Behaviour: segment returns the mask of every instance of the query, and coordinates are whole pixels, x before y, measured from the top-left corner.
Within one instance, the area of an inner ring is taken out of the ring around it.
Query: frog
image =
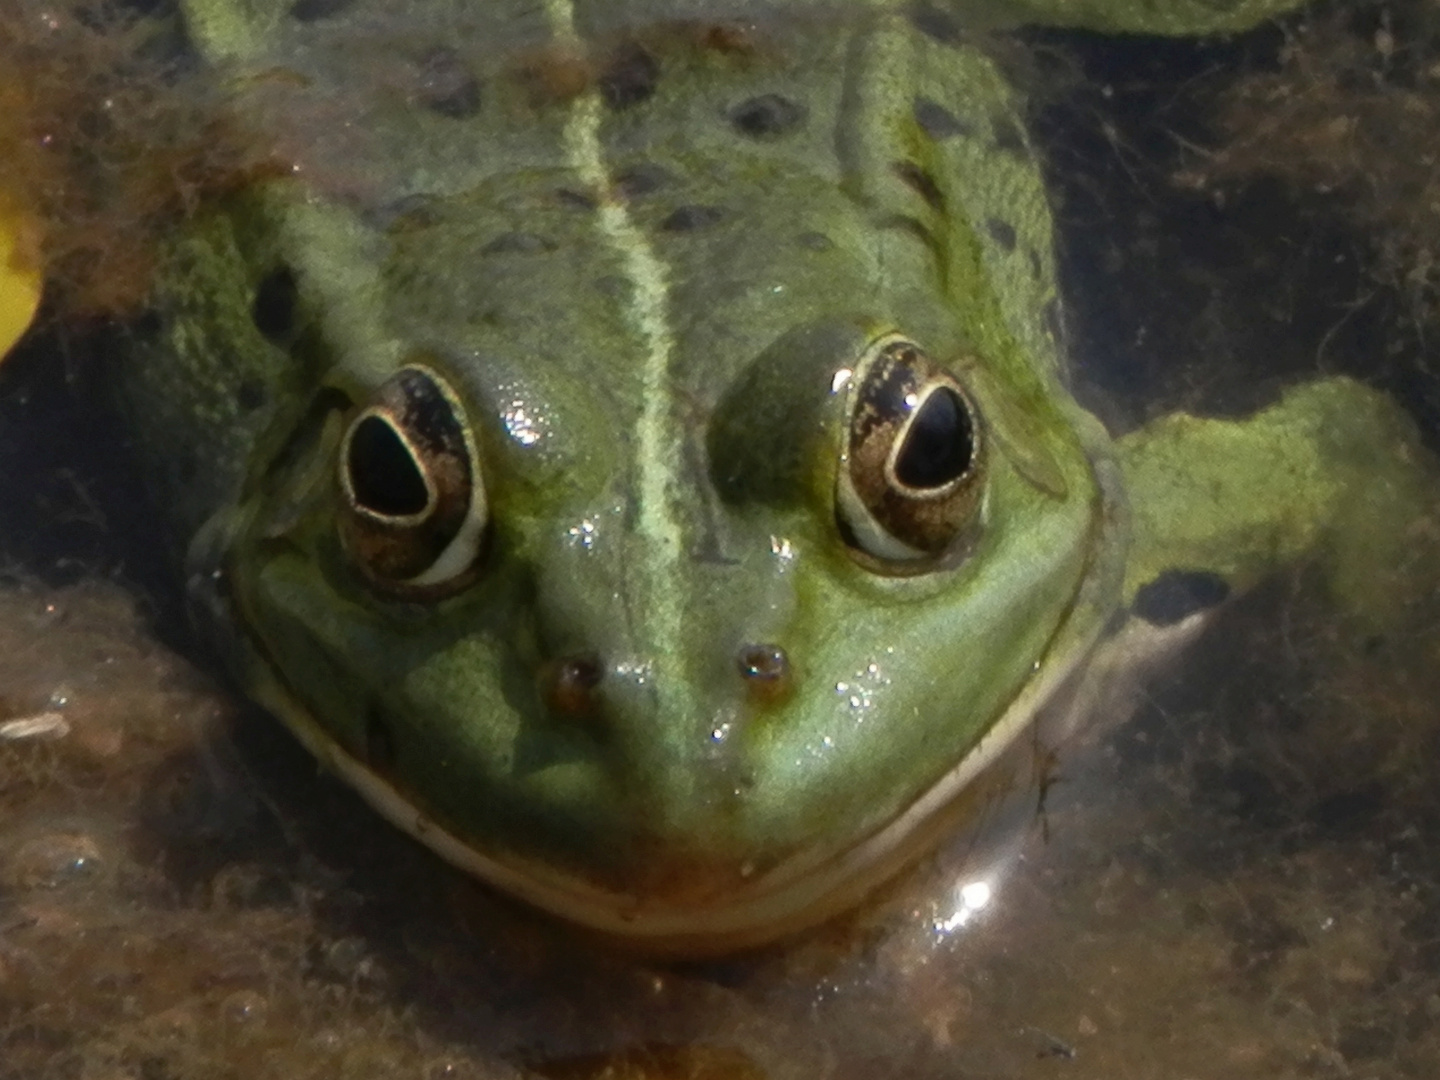
[[[272,136],[286,167],[202,206],[164,243],[147,312],[131,329],[116,388],[179,558],[196,631],[246,691],[384,818],[500,892],[624,945],[674,955],[715,954],[769,944],[849,909],[938,844],[986,773],[1047,708],[1084,699],[1153,641],[1171,641],[1283,568],[1311,563],[1343,610],[1380,623],[1406,601],[1391,572],[1432,538],[1438,467],[1404,409],[1380,392],[1341,376],[1301,383],[1247,417],[1170,414],[1114,435],[1072,392],[1050,208],[1019,92],[986,46],[987,35],[1033,22],[1125,33],[1238,32],[1293,6],[1285,0],[1150,4],[1128,0],[726,5],[647,1],[183,0],[190,47],[234,88],[235,108]]]

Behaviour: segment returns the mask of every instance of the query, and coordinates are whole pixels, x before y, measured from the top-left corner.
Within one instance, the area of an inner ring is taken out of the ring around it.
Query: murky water
[[[1122,1078],[1431,1077],[1440,1066],[1440,599],[1421,578],[1412,633],[1382,638],[1339,621],[1303,569],[1230,606],[1177,661],[1156,667],[1065,744],[1026,743],[1008,816],[985,819],[852,917],[757,956],[673,967],[615,954],[496,898],[388,827],[210,673],[187,639],[115,431],[84,386],[65,379],[74,336],[53,334],[7,364],[0,390],[3,587],[0,591],[0,1078],[374,1077],[755,1078],[813,1077]],[[1040,35],[1026,43],[1049,103],[1038,117],[1056,179],[1072,305],[1070,330],[1089,398],[1118,427],[1179,406],[1245,411],[1296,375],[1349,370],[1399,394],[1439,444],[1433,289],[1422,258],[1429,204],[1402,215],[1390,177],[1412,158],[1414,110],[1440,107],[1439,59],[1414,8],[1374,8],[1296,38],[1282,63],[1278,30],[1221,49]],[[1380,204],[1308,161],[1302,137],[1258,179],[1243,162],[1194,149],[1247,143],[1222,117],[1246,119],[1255,92],[1281,104],[1356,119]],[[1380,156],[1387,120],[1378,98],[1404,113],[1395,162]],[[1417,559],[1440,550],[1440,534],[1419,536]]]

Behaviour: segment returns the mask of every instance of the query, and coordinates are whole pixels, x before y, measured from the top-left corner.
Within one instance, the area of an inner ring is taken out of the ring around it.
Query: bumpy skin
[[[1372,394],[1345,382],[1298,392],[1254,423],[1224,425],[1173,417],[1115,447],[1065,391],[1055,335],[1051,223],[1013,95],[957,16],[943,10],[796,4],[750,39],[714,32],[715,5],[631,3],[352,4],[328,16],[276,4],[196,0],[186,9],[197,44],[240,74],[249,108],[298,156],[298,180],[273,183],[204,214],[175,244],[157,296],[159,331],[142,343],[127,394],[186,552],[199,617],[255,693],[386,813],[456,861],[566,917],[675,948],[712,949],[764,939],[844,905],[920,847],[975,773],[1085,661],[1121,604],[1166,570],[1220,575],[1242,589],[1280,562],[1329,552],[1348,568],[1359,536],[1337,541],[1336,513],[1370,474],[1333,463],[1381,429],[1411,456],[1415,439]],[[454,387],[489,499],[489,528],[474,578],[446,598],[392,597],[368,581],[339,535],[345,495],[336,473],[344,431],[401,363],[420,360]],[[853,396],[844,379],[877,337],[902,332],[951,373],[974,404],[985,451],[978,506],[952,556],[915,575],[858,556],[836,521]],[[1132,29],[1235,29],[1280,5],[1172,5],[1011,5],[985,13]],[[600,677],[583,710],[558,708],[544,690],[558,663],[593,657]],[[736,658],[755,644],[784,649],[790,668],[780,692],[757,692]],[[1278,453],[1300,475],[1279,515],[1261,462]],[[1376,510],[1397,521],[1412,510],[1417,486]],[[750,125],[736,118],[767,94],[784,100]]]

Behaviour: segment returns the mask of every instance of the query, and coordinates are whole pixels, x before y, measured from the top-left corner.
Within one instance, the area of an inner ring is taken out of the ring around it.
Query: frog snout
[[[596,651],[581,651],[547,661],[539,667],[538,687],[542,700],[551,712],[562,717],[585,718],[593,715],[599,707],[607,672],[605,661]],[[788,654],[782,646],[771,642],[744,643],[736,649],[733,660],[738,689],[752,705],[761,707],[778,704],[788,698],[793,686],[793,674]]]
[[[734,889],[739,866],[764,842],[763,830],[757,835],[748,809],[754,798],[752,779],[759,719],[793,704],[794,668],[786,648],[773,639],[736,637],[707,651],[697,638],[686,651],[642,652],[618,643],[612,648],[560,650],[535,668],[537,697],[550,722],[541,727],[554,735],[558,761],[571,768],[585,760],[603,798],[570,804],[576,819],[569,832],[591,828],[598,815],[610,820],[614,852],[626,862],[628,880],[649,882],[642,891],[671,893],[683,881],[686,889]]]

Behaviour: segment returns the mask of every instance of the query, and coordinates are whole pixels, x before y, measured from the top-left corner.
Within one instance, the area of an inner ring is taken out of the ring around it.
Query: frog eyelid
[[[460,578],[478,559],[489,521],[488,507],[483,488],[478,482],[477,473],[477,483],[471,497],[471,504],[461,528],[427,570],[405,582],[412,587],[429,587]]]

